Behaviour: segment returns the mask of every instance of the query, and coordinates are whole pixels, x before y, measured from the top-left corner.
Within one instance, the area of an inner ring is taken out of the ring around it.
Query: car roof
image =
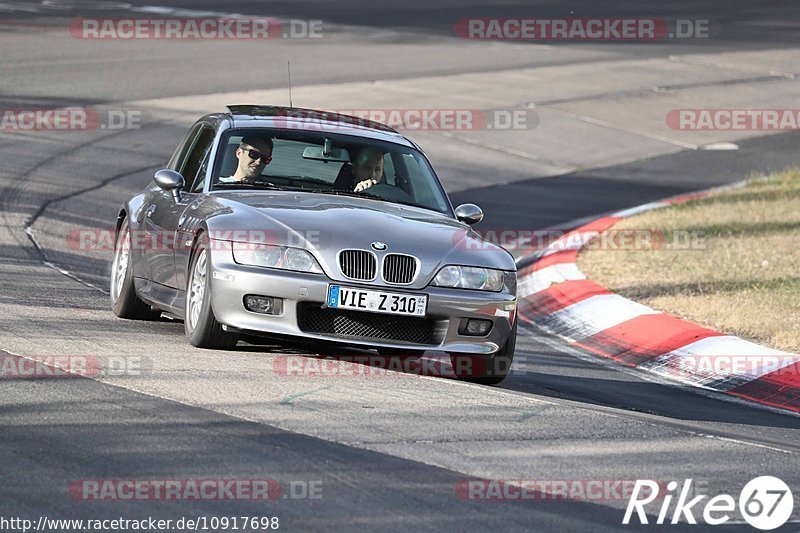
[[[228,118],[234,128],[267,128],[318,131],[332,131],[337,133],[391,142],[418,149],[417,145],[387,125],[358,117],[329,111],[304,108],[262,105],[244,104],[244,105],[227,105],[228,113],[210,115],[203,117],[216,123]]]

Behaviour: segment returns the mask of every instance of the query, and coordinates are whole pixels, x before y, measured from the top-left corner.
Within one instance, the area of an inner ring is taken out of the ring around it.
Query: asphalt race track
[[[458,490],[466,480],[628,481],[640,479],[683,482],[692,478],[697,494],[737,494],[750,479],[771,474],[800,489],[800,417],[681,387],[606,362],[529,328],[519,336],[513,374],[496,388],[444,378],[383,371],[368,377],[349,370],[332,377],[285,375],[277,362],[315,359],[315,346],[240,344],[231,352],[196,350],[185,341],[182,323],[165,318],[152,322],[122,321],[110,312],[107,290],[111,251],[77,247],[70,231],[111,229],[122,200],[146,186],[196,118],[227,103],[286,103],[286,61],[291,59],[294,105],[331,109],[454,108],[535,111],[537,123],[522,131],[403,131],[426,150],[454,203],[475,202],[487,212],[479,229],[528,230],[571,227],[593,216],[799,164],[800,133],[664,131],[664,113],[672,108],[799,107],[800,5],[794,2],[593,2],[364,2],[161,1],[154,4],[54,0],[0,3],[0,110],[74,106],[137,113],[133,126],[82,131],[0,131],[0,351],[5,365],[19,357],[82,356],[125,362],[136,371],[108,372],[93,378],[0,378],[0,518],[163,519],[234,516],[277,517],[285,530],[478,531],[568,531],[637,529],[622,523],[627,497],[579,498],[568,501],[470,501]],[[714,20],[708,40],[579,43],[466,41],[453,35],[455,21],[472,17],[622,17],[626,16]],[[166,17],[241,15],[323,20],[323,38],[258,41],[95,41],[72,38],[66,28],[76,17],[120,18],[155,14]],[[106,480],[273,479],[283,488],[276,500],[84,501],[69,490],[76,481]],[[737,512],[725,526],[661,525],[667,530],[752,530]],[[780,532],[800,529],[799,506]],[[713,149],[720,143],[733,143],[734,150]],[[321,497],[302,496],[312,486]],[[648,507],[651,525],[659,510]]]

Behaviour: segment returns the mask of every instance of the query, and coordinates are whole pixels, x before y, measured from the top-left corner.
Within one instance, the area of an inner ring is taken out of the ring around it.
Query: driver
[[[236,171],[232,176],[219,178],[219,183],[230,183],[246,181],[255,181],[260,177],[266,165],[270,163],[272,159],[273,143],[272,139],[264,137],[244,136],[236,150],[236,156],[238,163]]]
[[[383,182],[383,174],[384,170],[383,153],[375,147],[366,147],[358,153],[352,164],[352,172],[355,184],[354,192],[358,192],[377,184]]]

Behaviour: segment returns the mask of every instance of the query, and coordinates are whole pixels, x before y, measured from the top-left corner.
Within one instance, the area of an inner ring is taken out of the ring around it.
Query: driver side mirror
[[[480,207],[474,204],[467,203],[459,205],[455,210],[456,219],[469,225],[475,224],[483,220],[484,214]]]
[[[185,184],[183,176],[174,170],[168,169],[161,169],[154,174],[154,181],[158,187],[167,192],[171,193],[176,203],[181,201],[181,191]]]

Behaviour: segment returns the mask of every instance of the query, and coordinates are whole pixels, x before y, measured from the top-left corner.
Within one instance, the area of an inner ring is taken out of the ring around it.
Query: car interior
[[[384,155],[384,169],[381,182],[363,191],[365,195],[400,203],[406,203],[447,212],[447,207],[433,190],[430,178],[426,177],[414,156],[401,149],[391,149],[389,143],[360,142],[349,136],[308,136],[282,132],[281,137],[273,137],[272,161],[263,168],[262,180],[276,186],[318,192],[352,192],[356,184],[351,163],[359,152],[368,147],[378,148]],[[238,163],[235,152],[246,133],[231,134],[224,143],[224,152],[214,183],[221,177],[231,176],[235,173]]]

